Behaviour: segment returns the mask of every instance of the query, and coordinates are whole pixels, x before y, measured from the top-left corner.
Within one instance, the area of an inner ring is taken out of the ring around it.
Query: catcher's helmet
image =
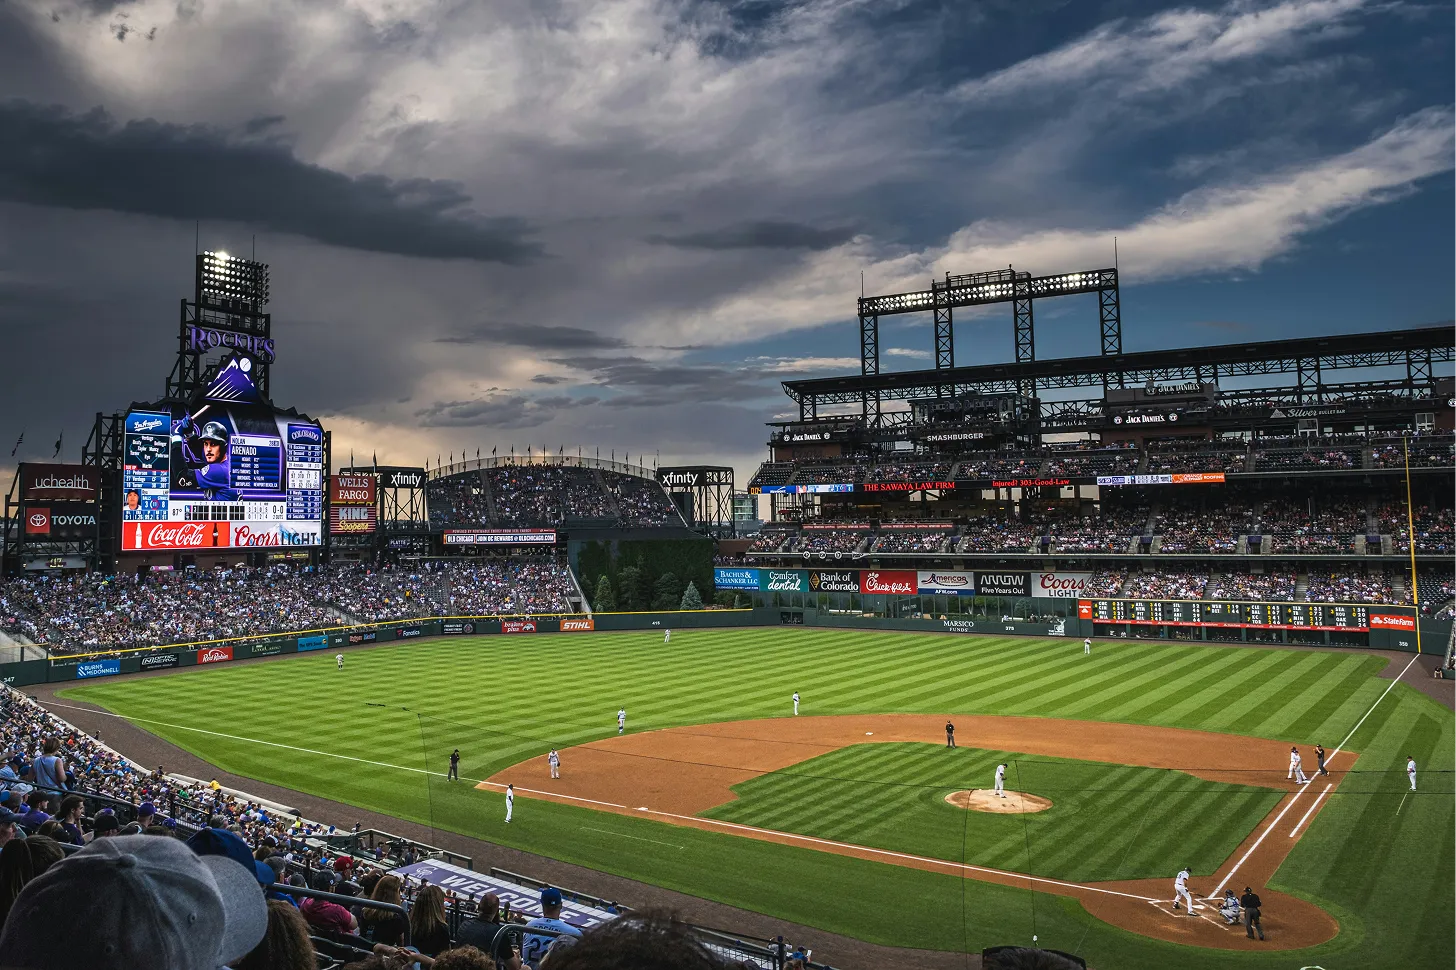
[[[210,440],[219,442],[225,445],[229,442],[230,436],[229,432],[223,424],[217,421],[210,421],[203,428],[199,436],[199,440]]]

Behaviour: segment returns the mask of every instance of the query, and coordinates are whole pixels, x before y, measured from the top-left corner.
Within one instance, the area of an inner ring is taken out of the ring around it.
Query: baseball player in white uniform
[[[671,633],[671,629],[665,629],[664,634],[664,645],[670,642]]]
[[[344,665],[344,658],[342,653],[336,655],[336,661],[338,669],[342,670]]]
[[[1297,784],[1306,784],[1308,780],[1302,769],[1302,759],[1296,747],[1291,747],[1289,770],[1287,777],[1295,780]]]
[[[1410,791],[1417,791],[1417,786],[1416,782],[1417,768],[1416,763],[1413,757],[1408,756],[1406,770],[1410,785]]]
[[[1175,899],[1173,903],[1173,909],[1179,909],[1180,900],[1186,902],[1189,915],[1194,915],[1193,911],[1195,907],[1187,882],[1192,873],[1186,866],[1177,873],[1175,880]]]
[[[617,718],[619,735],[624,733],[626,717],[626,712],[625,707],[618,710]]]
[[[560,759],[557,749],[552,749],[548,755],[548,762],[550,769],[550,776],[554,779],[559,779],[560,775]]]
[[[512,784],[508,784],[506,791],[506,815],[505,822],[510,823],[512,819],[514,799],[514,790]]]
[[[1090,638],[1084,638],[1084,655],[1090,655],[1092,642],[1091,642]]]
[[[794,716],[799,714],[800,699],[800,695],[796,690],[792,696]]]
[[[999,764],[996,769],[994,783],[994,791],[997,796],[1002,798],[1006,797],[1004,790],[1004,780],[1006,768],[1006,764]]]

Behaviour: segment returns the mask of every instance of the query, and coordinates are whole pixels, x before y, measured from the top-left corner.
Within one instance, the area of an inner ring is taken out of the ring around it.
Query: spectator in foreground
[[[430,956],[436,956],[449,948],[451,943],[444,903],[444,893],[437,885],[427,885],[422,887],[415,899],[409,915],[411,944],[420,952]]]
[[[265,935],[255,948],[240,961],[232,965],[234,970],[317,970],[317,958],[309,937],[309,925],[294,906],[286,902],[272,900],[268,902],[268,923]]]
[[[0,926],[2,926],[15,900],[28,883],[64,857],[64,852],[58,843],[47,837],[35,837],[6,841],[0,851]]]
[[[378,943],[397,947],[403,942],[407,924],[406,917],[393,911],[361,906],[360,922],[362,934]],[[392,875],[385,875],[377,881],[370,896],[373,901],[401,905],[401,883],[399,877]]]
[[[248,954],[264,936],[268,921],[267,910],[253,874],[225,856],[198,856],[179,840],[131,836],[102,839],[59,861],[30,881],[18,895],[0,935],[0,951],[6,966],[34,970],[71,970],[87,966],[112,970],[193,970],[226,966]],[[78,918],[77,900],[105,901],[104,905],[85,906],[84,918]]]
[[[310,926],[327,933],[344,934],[357,934],[358,924],[353,914],[343,907],[333,902],[312,897],[305,897],[298,907]],[[332,876],[326,871],[319,871],[314,878],[314,888],[321,891],[333,892]]]
[[[553,887],[547,887],[541,891],[540,900],[544,916],[531,919],[527,924],[528,928],[542,928],[554,930],[563,935],[578,937],[582,935],[580,930],[561,919],[563,900],[560,890]],[[522,950],[522,960],[534,970],[538,970],[542,958],[558,936],[548,935],[527,934],[523,939]]]
[[[667,915],[648,912],[626,916],[594,928],[572,946],[554,949],[549,956],[549,970],[619,970],[626,967],[635,970],[724,970],[725,965],[688,932],[686,926]]]
[[[456,943],[460,945],[472,945],[489,953],[502,924],[500,918],[500,899],[495,894],[487,893],[480,898],[477,907],[477,915],[463,921],[458,928],[455,938]]]
[[[0,849],[16,838],[24,841],[25,835],[19,824],[22,817],[6,808],[0,807]]]

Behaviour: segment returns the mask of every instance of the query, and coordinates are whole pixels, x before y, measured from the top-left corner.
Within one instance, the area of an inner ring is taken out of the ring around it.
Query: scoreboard
[[[1366,631],[1370,629],[1369,609],[1366,605],[1305,603],[1096,599],[1078,601],[1078,617],[1098,623],[1144,625],[1193,626],[1296,630]]]

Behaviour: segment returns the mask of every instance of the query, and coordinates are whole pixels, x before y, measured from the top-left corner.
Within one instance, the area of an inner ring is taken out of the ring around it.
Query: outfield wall
[[[444,617],[305,631],[296,634],[241,638],[141,648],[98,654],[0,664],[0,682],[16,687],[52,682],[83,681],[111,676],[172,669],[343,648],[347,646],[466,635],[526,635],[544,633],[709,628],[777,625],[781,618],[778,611],[763,609],[647,612],[508,617]]]

